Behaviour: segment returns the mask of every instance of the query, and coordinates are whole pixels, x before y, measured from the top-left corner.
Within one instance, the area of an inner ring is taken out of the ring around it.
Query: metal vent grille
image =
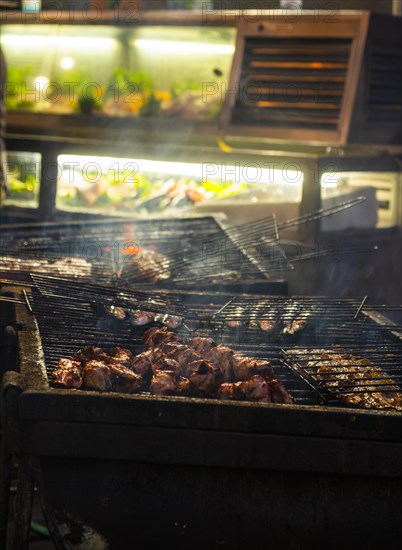
[[[351,46],[351,39],[302,37],[288,38],[252,38],[246,39],[239,89],[232,118],[233,124],[252,126],[269,126],[279,128],[293,128],[333,130],[338,128]]]
[[[375,122],[395,122],[395,120],[402,117],[402,52],[395,49],[383,49],[377,48],[372,52],[371,61],[371,66],[369,96],[369,120]]]

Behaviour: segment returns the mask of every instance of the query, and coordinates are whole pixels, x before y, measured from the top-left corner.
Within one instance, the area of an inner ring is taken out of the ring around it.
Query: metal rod
[[[11,303],[24,305],[25,303],[26,302],[17,299],[6,296],[0,295],[0,301],[8,302]]]
[[[0,279],[0,283],[3,284],[13,286],[17,286],[34,287],[36,286],[35,283],[29,282],[16,281],[8,279]]]
[[[192,332],[193,334],[194,330],[190,329],[187,324],[183,322],[182,325],[190,335]]]
[[[213,319],[218,315],[229,305],[234,301],[235,297],[232,297],[229,301],[220,308],[216,313],[212,315],[211,319]]]
[[[368,295],[366,295],[363,299],[357,310],[355,314],[354,319],[358,319],[357,318],[363,307],[365,303],[368,298]]]
[[[27,307],[29,313],[32,314],[33,314],[33,311],[28,297],[27,293],[25,289],[24,288],[22,292],[24,297],[25,303]]]
[[[362,196],[341,203],[340,204],[318,210],[310,213],[303,216],[291,219],[277,225],[279,230],[318,220],[324,217],[344,210],[360,204],[366,200],[366,197]]]

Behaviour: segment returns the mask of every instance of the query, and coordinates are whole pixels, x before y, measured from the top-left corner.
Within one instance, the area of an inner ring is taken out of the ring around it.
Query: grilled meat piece
[[[241,308],[236,308],[234,311],[229,314],[231,316],[228,316],[225,320],[225,324],[228,328],[233,329],[237,329],[244,325],[245,324],[244,313],[243,309]]]
[[[233,383],[222,383],[217,394],[221,399],[254,401],[259,402],[271,402],[269,386],[265,379],[258,375],[256,375],[246,381],[242,381]]]
[[[290,404],[294,403],[294,401],[290,394],[287,391],[282,383],[275,379],[271,379],[268,383],[270,393],[272,402],[277,403],[281,403]]]
[[[101,391],[110,391],[112,388],[112,381],[111,370],[109,366],[102,361],[96,360],[91,360],[86,363],[82,373],[82,377],[83,381],[82,385],[85,389],[89,389]]]
[[[123,308],[116,306],[112,305],[110,306],[105,306],[105,310],[107,314],[120,321],[121,321],[125,320],[126,316],[126,312]]]
[[[244,360],[249,358],[246,355],[241,352],[235,351],[232,356],[232,361],[231,359],[232,365],[232,374],[234,379],[236,380],[240,380],[243,378],[238,378],[236,374],[236,372],[238,369],[238,365],[243,363]]]
[[[232,358],[235,352],[227,346],[223,345],[219,345],[211,348],[208,352],[204,354],[204,358],[215,366],[215,375],[219,370],[223,379],[223,380],[227,382],[231,380],[232,376]]]
[[[142,336],[142,340],[144,345],[146,345],[150,347],[154,345],[153,340],[154,335],[158,335],[161,329],[157,327],[151,327],[144,332]]]
[[[81,366],[80,362],[69,359],[62,358],[58,362],[58,368],[52,372],[51,377],[51,384],[58,387],[67,388],[80,388],[82,384]]]
[[[199,337],[195,337],[187,341],[187,345],[194,349],[194,350],[202,355],[208,352],[209,350],[217,345],[215,341],[211,338]]]
[[[350,405],[365,408],[402,410],[402,390],[383,369],[373,364],[370,360],[356,357],[350,354],[334,353],[329,350],[309,350],[310,354],[306,365],[316,378],[321,381],[321,385],[336,394],[338,398]],[[317,360],[311,360],[312,355]]]
[[[177,392],[177,377],[173,371],[161,370],[157,370],[154,374],[152,378],[150,387],[150,391],[152,395],[175,395]]]
[[[279,317],[274,317],[270,318],[266,317],[267,318],[262,318],[257,321],[258,328],[262,331],[266,333],[272,333],[279,329],[280,324],[280,320]]]
[[[130,369],[134,372],[139,375],[145,380],[151,376],[152,372],[152,364],[155,359],[155,353],[153,350],[149,350],[138,355],[134,358],[130,365]]]
[[[269,380],[273,379],[275,375],[272,367],[270,362],[268,360],[264,359],[257,359],[254,364],[255,374],[257,374],[264,378],[265,380]]]
[[[218,393],[218,397],[221,399],[226,400],[230,400],[235,399],[234,392],[234,383],[223,383],[219,386]]]
[[[181,340],[177,334],[169,331],[165,327],[161,328],[156,327],[152,327],[145,332],[142,337],[144,344],[145,349],[153,349],[157,347],[164,342],[171,341],[175,341],[181,343]]]
[[[281,323],[280,318],[280,314],[277,308],[272,306],[271,303],[263,302],[256,309],[254,313],[252,324],[254,326],[263,332],[267,333],[271,333],[276,331],[279,327]]]
[[[176,391],[177,389],[177,395],[185,396],[189,395],[190,389],[190,382],[188,378],[187,378],[181,377],[183,378],[180,378],[177,384]]]
[[[60,358],[58,361],[58,365],[57,369],[66,370],[77,368],[78,368],[81,373],[83,367],[80,361],[69,358]]]
[[[79,361],[83,363],[94,360],[102,361],[108,358],[107,354],[100,348],[92,346],[87,346],[83,348],[73,356],[73,359]]]
[[[166,339],[168,340],[164,341],[163,341],[154,349],[155,353],[161,354],[165,354],[167,355],[172,352],[184,347],[187,348],[182,342],[175,340]]]
[[[247,400],[248,392],[248,382],[241,381],[243,382],[227,383],[222,383],[218,390],[218,398],[226,400]]]
[[[216,385],[216,381],[214,373],[214,369],[212,365],[206,361],[202,360],[191,363],[188,368],[191,369],[193,373],[189,376],[190,384],[190,390],[192,394],[197,395],[207,395],[214,391]]]
[[[181,373],[181,368],[178,362],[173,359],[169,358],[164,355],[162,355],[157,358],[155,362],[152,363],[152,368],[153,374],[161,370],[170,371],[174,372],[175,376],[179,377]]]
[[[237,329],[241,327],[243,322],[241,319],[234,318],[230,318],[225,320],[225,324],[228,328],[233,329]]]
[[[112,348],[109,354],[109,358],[108,362],[112,364],[116,364],[117,363],[122,364],[126,366],[130,365],[132,362],[134,357],[132,352],[128,349],[123,348],[119,347],[114,347],[116,348]]]
[[[126,367],[122,365],[109,365],[110,372],[111,376],[111,387],[112,391],[123,393],[127,393],[131,394],[139,390],[142,385],[143,381],[141,377]]]
[[[130,316],[129,321],[132,326],[144,326],[151,323],[155,320],[155,315],[153,312],[138,310],[131,312]]]
[[[219,399],[226,399],[240,401],[246,401],[248,396],[248,382],[225,382],[220,385],[218,391],[218,395]]]
[[[275,325],[275,320],[272,320],[268,318],[257,319],[257,325],[260,330],[264,332],[270,332],[274,329]]]
[[[229,399],[243,401],[247,399],[248,382],[234,382],[230,383],[225,383],[221,384],[218,390],[218,397],[224,399]]]
[[[241,381],[233,383],[234,393],[234,399],[239,400],[248,400],[248,396],[249,390],[248,381]]]
[[[239,353],[235,353],[232,358],[233,378],[238,381],[246,381],[250,379],[255,375],[259,375],[268,380],[274,378],[274,372],[270,363],[268,360],[251,358]]]
[[[254,375],[247,383],[246,399],[253,401],[264,402],[271,402],[270,390],[269,385],[263,377],[259,375]]]
[[[169,279],[170,275],[168,258],[163,255],[151,250],[143,250],[139,253],[133,254],[124,264],[120,278],[124,284],[130,284],[135,283],[138,279],[152,282],[156,282]]]
[[[254,369],[254,360],[242,354],[238,353],[233,355],[232,362],[232,368],[233,376],[236,381],[246,381],[252,377],[255,374]]]
[[[156,320],[161,322],[163,324],[168,328],[173,329],[179,328],[182,324],[183,320],[182,317],[178,316],[170,315],[166,314],[163,314],[156,316]]]
[[[295,320],[286,322],[285,326],[283,329],[283,334],[288,335],[295,335],[299,333],[304,330],[308,323],[309,322],[305,319],[293,319]]]
[[[201,356],[197,353],[191,348],[183,344],[178,344],[174,342],[168,342],[157,349],[160,350],[167,355],[166,356],[177,361],[182,369],[186,370],[186,366],[193,362],[201,359]]]

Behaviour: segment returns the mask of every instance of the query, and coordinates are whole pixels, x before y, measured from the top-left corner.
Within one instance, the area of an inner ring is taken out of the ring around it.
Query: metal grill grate
[[[279,230],[286,229],[315,221],[352,207],[364,201],[366,197],[359,197],[287,221],[277,226],[275,215],[223,230],[213,217],[186,219],[157,219],[146,221],[131,222],[111,219],[93,222],[77,222],[66,225],[52,224],[33,226],[14,226],[3,232],[0,244],[0,271],[17,271],[21,273],[50,273],[54,275],[91,278],[98,283],[107,284],[116,283],[130,287],[134,284],[153,282],[161,279],[169,284],[193,284],[196,275],[196,284],[237,281],[268,278],[270,274],[292,269],[292,264],[279,243]],[[158,266],[153,262],[152,268],[139,267],[135,260],[141,250],[161,255]]]
[[[285,362],[318,391],[324,403],[340,401],[350,406],[356,406],[364,408],[391,409],[402,411],[402,342],[396,343],[383,341],[381,345],[358,347],[357,345],[349,347],[339,345],[325,348],[298,348],[284,351]]]
[[[367,316],[360,300],[338,300],[319,297],[282,297],[230,296],[219,293],[183,293],[175,297],[180,305],[185,322],[178,330],[179,334],[186,339],[195,335],[213,337],[216,341],[254,357],[269,359],[273,365],[278,379],[283,382],[297,404],[331,404],[351,406],[365,406],[362,401],[350,399],[350,394],[360,394],[365,398],[367,393],[375,394],[384,391],[401,392],[399,385],[402,381],[402,341],[389,331],[396,325],[379,325]],[[129,323],[116,320],[97,307],[96,299],[84,301],[85,293],[80,298],[67,299],[51,292],[44,296],[34,288],[30,300],[39,325],[48,374],[56,367],[59,358],[71,356],[85,345],[94,345],[107,349],[117,345],[128,348],[137,353],[142,349],[141,334],[148,327],[132,327]],[[360,366],[367,368],[373,365],[382,372],[376,379],[353,389],[350,383],[331,387],[332,378],[336,379],[336,372],[317,377],[314,362],[319,354],[325,353],[336,360],[338,355],[348,354],[355,362],[365,360]],[[284,334],[282,328],[299,317],[307,320],[307,325],[298,334]],[[261,318],[275,318],[280,318],[276,330],[269,333],[259,328],[256,321]],[[227,319],[237,319],[241,322],[236,328],[228,326]],[[373,408],[388,408],[379,404],[374,403]]]
[[[146,282],[152,279],[145,269],[139,270],[132,261],[141,250],[157,252],[169,261],[169,285],[176,280],[192,282],[196,271],[198,281],[221,280],[222,276],[229,280],[264,278],[263,267],[248,254],[246,248],[250,242],[255,243],[258,232],[263,231],[263,235],[270,242],[278,238],[275,217],[270,217],[253,227],[236,228],[225,233],[213,217],[185,219],[161,219],[133,222],[114,220],[66,224],[47,224],[36,227],[13,227],[1,233],[0,270],[5,272],[46,273],[62,276],[89,278],[103,284],[115,283],[118,278],[120,286]],[[151,275],[156,275],[153,268]]]
[[[136,328],[101,314],[95,312],[91,304],[82,303],[80,308],[62,303],[56,298],[45,298],[35,291],[31,299],[38,322],[48,376],[57,366],[58,359],[62,357],[70,357],[86,345],[92,345],[101,347],[106,350],[116,346],[128,348],[138,354],[142,349],[142,343],[141,336],[144,328]],[[214,337],[219,343],[224,343],[255,358],[269,358],[274,368],[277,379],[283,383],[298,404],[315,405],[319,403],[319,396],[300,376],[282,363],[280,348],[236,341],[231,333],[221,334],[217,331],[207,329],[203,323],[195,322],[190,320],[188,328],[182,328],[178,333],[185,339],[195,335],[206,335]]]

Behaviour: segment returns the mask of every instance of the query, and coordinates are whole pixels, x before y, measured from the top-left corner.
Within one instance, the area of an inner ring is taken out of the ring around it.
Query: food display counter
[[[396,18],[361,12],[341,12],[335,17],[328,12],[305,12],[294,14],[286,11],[228,12],[208,10],[197,12],[94,13],[90,20],[75,13],[45,12],[30,15],[2,14],[1,45],[8,61],[7,128],[9,193],[3,215],[45,220],[87,215],[175,215],[223,211],[231,221],[242,212],[244,221],[273,213],[284,220],[348,198],[362,186],[367,199],[366,211],[345,223],[360,227],[396,227],[400,222],[400,129],[397,123],[401,108],[394,68],[400,61]],[[389,26],[387,35],[379,30],[385,22]],[[330,224],[327,230],[340,228]]]

